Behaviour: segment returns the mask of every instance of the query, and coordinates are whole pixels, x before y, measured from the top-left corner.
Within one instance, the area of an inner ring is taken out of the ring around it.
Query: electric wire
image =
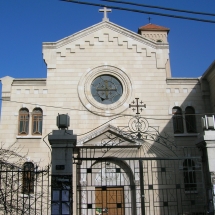
[[[5,102],[17,103],[22,104],[37,105],[44,107],[60,109],[65,110],[75,111],[86,112],[90,112],[97,115],[98,114],[104,114],[104,112],[100,112],[92,111],[85,109],[87,110],[76,109],[78,108],[62,107],[58,106],[50,105],[41,104],[28,102],[22,101],[18,101],[8,100],[0,98],[0,100],[4,101]],[[169,119],[175,114],[159,115],[153,114],[153,116],[159,116],[163,117],[165,116],[169,116],[170,118],[163,118],[160,119],[152,117],[145,117],[145,116],[140,114],[139,116],[143,116],[145,119],[162,120],[171,120]],[[213,113],[209,112],[210,113],[203,113],[187,114],[188,115],[192,115],[196,116],[201,115],[199,116],[210,115],[215,115],[214,111]],[[117,115],[118,116],[133,116],[136,114],[119,114],[113,113],[112,115],[104,116],[105,117],[112,117]]]
[[[78,4],[82,4],[86,5],[102,7],[106,7],[118,10],[122,10],[127,11],[139,13],[148,14],[161,16],[175,18],[189,20],[203,22],[211,23],[215,23],[215,20],[198,19],[198,18],[189,17],[174,15],[167,14],[154,12],[145,11],[141,10],[126,8],[113,6],[109,5],[93,3],[89,2],[78,1],[74,0],[61,0],[59,1],[74,3]]]
[[[121,114],[123,115],[119,115],[107,121],[91,130],[85,133],[79,134],[76,135],[78,136],[82,136],[90,133],[97,129],[102,127],[103,126],[116,119],[119,118],[123,117],[128,116],[134,117],[134,115],[125,115]],[[161,119],[151,118],[143,117],[146,119],[161,120],[170,120],[170,118],[168,119]],[[43,140],[49,148],[50,150],[51,151],[50,147],[48,145],[44,140],[44,139],[47,135],[43,138]],[[198,114],[186,114],[188,115],[192,115],[196,116]],[[200,114],[203,115],[209,115],[209,113],[203,113],[205,114]],[[186,119],[184,116],[183,119],[184,120],[186,121]],[[172,118],[174,115],[171,115]],[[17,103],[21,103],[23,102],[19,102]]]
[[[43,142],[45,142],[45,143],[49,149],[50,151],[51,152],[52,152],[50,147],[45,140],[45,139],[48,135],[52,133],[53,132],[49,132],[48,134],[43,137]]]
[[[200,12],[195,11],[183,10],[172,8],[163,7],[159,6],[154,6],[150,5],[142,4],[137,3],[129,2],[114,0],[102,0],[100,1],[108,2],[119,3],[131,5],[143,7],[153,8],[165,10],[177,12],[182,12],[187,13],[200,15],[215,16],[215,14],[212,13]]]

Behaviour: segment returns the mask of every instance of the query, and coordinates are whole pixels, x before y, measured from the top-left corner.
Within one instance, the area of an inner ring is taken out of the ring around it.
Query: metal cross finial
[[[136,115],[137,114],[141,114],[139,112],[139,107],[140,109],[141,113],[143,109],[142,108],[142,107],[146,108],[146,104],[142,105],[143,103],[141,100],[140,105],[138,102],[139,98],[135,98],[136,100],[136,105],[133,105],[129,104],[129,108],[134,107],[137,109]],[[134,100],[132,103],[133,104],[135,104]],[[133,108],[132,110],[134,111],[136,109]]]
[[[151,19],[152,18],[148,17],[149,23],[151,23]]]
[[[107,16],[107,12],[111,12],[112,10],[105,7],[103,9],[99,9],[99,12],[104,12],[104,18],[101,20],[105,21],[109,21],[108,17]]]

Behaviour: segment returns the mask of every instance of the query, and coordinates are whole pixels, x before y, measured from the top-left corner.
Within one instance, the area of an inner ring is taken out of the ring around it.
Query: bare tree
[[[49,165],[43,169],[41,169],[32,161],[27,160],[27,154],[21,155],[22,148],[15,143],[7,147],[6,148],[6,144],[1,144],[0,147],[0,214],[37,214],[49,214],[49,192],[50,188]]]

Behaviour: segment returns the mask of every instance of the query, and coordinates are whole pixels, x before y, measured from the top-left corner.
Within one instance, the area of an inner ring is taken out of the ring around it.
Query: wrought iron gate
[[[136,115],[128,120],[128,126],[114,127],[110,125],[90,133],[79,141],[79,154],[76,159],[77,167],[76,178],[77,184],[77,214],[82,215],[151,215],[198,215],[207,214],[208,205],[207,194],[205,187],[203,168],[207,165],[202,165],[202,156],[200,151],[195,147],[177,147],[169,135],[162,131],[162,134],[159,133],[159,128],[155,126],[150,126],[146,118]]]
[[[193,153],[188,157],[163,158],[159,157],[138,157],[133,153],[133,149],[125,148],[127,157],[123,156],[117,155],[117,150],[114,152],[107,154],[96,159],[96,151],[104,149],[100,148],[84,147],[81,150],[81,154],[78,159],[77,172],[77,214],[82,215],[92,215],[96,214],[101,215],[157,215],[200,215],[207,214],[207,204],[201,157]],[[140,152],[140,149],[135,150]],[[122,148],[119,150],[122,152]]]

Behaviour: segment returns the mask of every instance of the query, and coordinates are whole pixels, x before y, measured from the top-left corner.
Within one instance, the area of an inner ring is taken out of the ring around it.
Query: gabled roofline
[[[107,124],[106,126],[102,127],[99,129],[97,129],[91,132],[90,133],[79,140],[77,142],[77,146],[83,145],[83,144],[88,142],[107,132],[109,132],[115,135],[116,136],[121,138],[124,139],[124,140],[134,144],[136,142],[131,139],[130,139],[122,134],[123,133],[118,132],[119,130],[118,128],[111,125],[112,124]]]
[[[152,41],[147,39],[136,33],[120,26],[114,23],[107,21],[103,21],[84,29],[69,36],[55,42],[43,42],[43,49],[54,49],[59,48],[68,44],[81,38],[85,36],[93,33],[98,30],[106,27],[124,35],[139,42],[152,47],[153,48],[159,47],[160,49],[160,46],[167,47],[169,47],[168,43],[160,44],[159,45]]]

